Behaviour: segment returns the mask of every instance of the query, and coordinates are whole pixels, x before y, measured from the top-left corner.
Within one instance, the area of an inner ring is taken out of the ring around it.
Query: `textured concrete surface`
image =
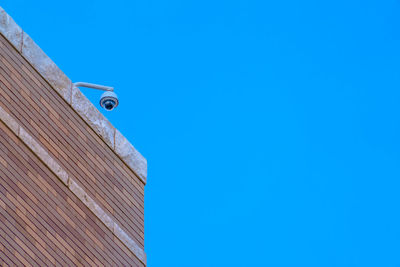
[[[143,250],[123,231],[118,224],[115,224],[114,227],[114,232],[115,236],[119,238],[143,263],[146,263],[146,256]]]
[[[8,127],[9,128],[18,136],[19,132],[19,126],[17,122],[0,106],[0,118]]]
[[[2,33],[13,45],[18,51],[21,51],[22,39],[22,30],[6,12],[0,6],[0,33]]]
[[[139,177],[146,184],[147,170],[147,161],[133,146],[117,129],[115,135],[115,151],[127,164]]]
[[[99,206],[98,207],[97,203],[94,203],[92,212],[110,229],[113,229],[115,224],[111,217],[109,217],[105,211]]]
[[[48,153],[30,134],[26,132],[24,128],[20,127],[19,128],[19,136],[22,141],[44,162],[52,172],[56,174],[59,179],[65,184],[69,183],[68,182],[68,175],[62,168]]]
[[[69,104],[71,98],[71,94],[72,82],[43,51],[25,32],[23,36],[22,51],[22,55],[27,59],[29,63],[33,65],[36,69],[53,87]]]
[[[76,196],[83,202],[84,202],[86,193],[71,177],[68,182],[68,187],[75,195]]]
[[[82,93],[78,88],[74,87],[72,89],[72,98],[71,105],[78,113],[92,128],[97,134],[101,136],[106,143],[112,148],[114,147],[114,135],[115,129],[112,125],[100,112]]]

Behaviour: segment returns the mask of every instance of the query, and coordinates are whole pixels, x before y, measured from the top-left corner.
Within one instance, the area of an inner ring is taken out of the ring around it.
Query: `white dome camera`
[[[117,107],[119,103],[117,95],[113,92],[115,88],[106,86],[94,84],[83,82],[77,82],[73,84],[76,87],[83,87],[95,89],[105,91],[102,95],[100,99],[100,104],[105,110],[110,111]]]
[[[113,92],[111,91],[107,91],[103,93],[100,99],[100,104],[105,110],[110,111],[117,107],[119,103],[117,95]]]

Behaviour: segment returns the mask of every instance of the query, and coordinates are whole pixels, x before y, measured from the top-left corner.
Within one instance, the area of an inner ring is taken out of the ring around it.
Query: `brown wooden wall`
[[[1,185],[0,219],[2,223],[0,245],[1,258],[15,264],[19,264],[25,260],[41,266],[57,262],[63,265],[83,260],[96,265],[100,263],[123,266],[139,262],[127,248],[120,242],[113,235],[41,162],[17,137],[2,124],[0,128],[1,163],[0,167]],[[54,90],[22,56],[0,35],[0,105],[31,135],[44,147],[47,151],[114,220],[140,247],[144,248],[144,184],[96,134],[86,123]]]

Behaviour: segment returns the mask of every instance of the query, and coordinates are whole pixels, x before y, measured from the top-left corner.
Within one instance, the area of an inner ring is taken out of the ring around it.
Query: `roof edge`
[[[0,32],[15,48],[40,74],[53,88],[72,108],[102,139],[141,180],[145,185],[147,178],[147,161],[134,147],[109,121],[87,98],[77,87],[74,87],[71,81],[44,52],[15,22],[5,11],[0,5]]]

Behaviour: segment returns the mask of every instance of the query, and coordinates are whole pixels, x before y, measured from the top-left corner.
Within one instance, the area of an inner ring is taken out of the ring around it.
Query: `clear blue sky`
[[[149,267],[258,266],[364,266],[400,266],[400,8],[400,1],[339,0],[335,1],[178,0],[112,1],[83,0],[53,1],[2,0],[1,5],[59,66],[74,81],[84,81],[114,86],[121,100],[119,109],[105,115],[136,147],[148,159],[149,171],[145,202],[145,240]],[[100,92],[85,90],[85,94],[97,105]]]

